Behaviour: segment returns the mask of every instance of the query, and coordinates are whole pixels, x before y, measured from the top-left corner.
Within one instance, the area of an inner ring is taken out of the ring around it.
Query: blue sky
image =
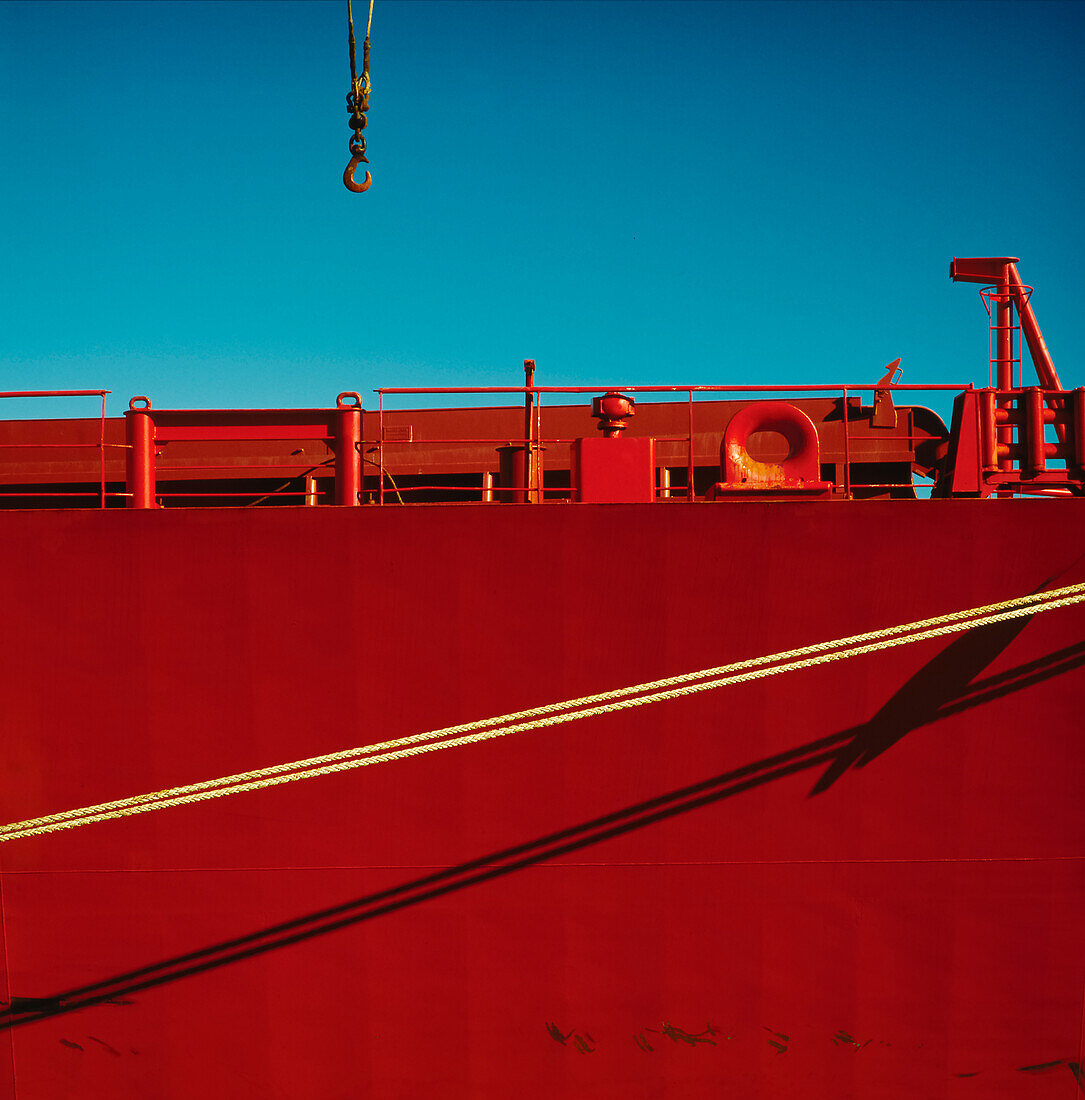
[[[1077,348],[1081,290],[1085,8],[1078,3],[563,3],[375,1],[368,142],[374,187],[361,197],[346,192],[348,67],[344,2],[128,2],[0,3],[0,221],[6,262],[0,272],[0,388],[112,388],[111,414],[140,392],[162,407],[327,405],[340,390],[402,385],[521,384],[523,358],[537,358],[540,384],[869,382],[900,355],[906,383],[986,379],[986,319],[974,287],[947,280],[952,255],[1015,254],[1064,385],[1085,384]]]

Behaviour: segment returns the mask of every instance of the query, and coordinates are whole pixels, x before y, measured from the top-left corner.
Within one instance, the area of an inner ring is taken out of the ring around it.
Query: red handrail
[[[97,396],[101,398],[100,431],[98,444],[70,444],[65,446],[78,447],[86,447],[97,446],[100,458],[99,508],[105,509],[105,438],[106,398],[113,391],[105,390],[26,390],[24,391],[0,391],[0,398],[29,398]],[[74,496],[87,494],[63,494]],[[15,494],[3,494],[9,496]]]

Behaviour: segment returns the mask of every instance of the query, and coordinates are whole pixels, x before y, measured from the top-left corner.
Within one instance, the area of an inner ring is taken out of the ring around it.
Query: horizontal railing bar
[[[125,444],[90,442],[92,443],[0,443],[0,448],[7,449],[91,449],[98,450],[104,447],[109,447],[125,449],[130,449],[130,445]]]
[[[849,431],[849,439],[856,440],[880,441],[884,443],[895,442],[944,442],[939,437],[927,435],[911,435],[891,434],[877,435],[857,434]]]
[[[360,446],[370,446],[374,449],[381,445],[387,446],[402,445],[455,443],[456,444],[494,444],[503,443],[508,446],[558,444],[573,444],[578,437],[547,437],[532,439],[503,436],[490,438],[425,438],[419,437],[408,440],[362,440]],[[651,436],[657,442],[689,442],[689,436]],[[509,406],[510,409],[517,409],[517,406]],[[932,438],[924,436],[920,439]],[[707,431],[701,434],[711,434]]]
[[[302,490],[296,491],[262,493],[258,491],[232,492],[201,492],[197,491],[191,492],[169,491],[165,492],[156,490],[155,497],[162,497],[196,499],[205,498],[255,498],[264,499],[274,497],[297,496],[307,496],[307,492]]]
[[[598,394],[603,391],[678,393],[703,392],[742,393],[771,392],[832,392],[844,389],[862,391],[888,390],[901,391],[936,391],[947,390],[970,391],[974,389],[973,384],[848,384],[813,385],[709,386],[705,385],[637,386],[523,387],[411,387],[377,388],[372,392],[384,395],[403,394],[536,394],[587,393]],[[1056,394],[1067,391],[1048,391]]]
[[[169,426],[164,426],[164,436],[157,435],[157,424],[154,444],[202,444],[226,442],[253,444],[267,442],[330,442],[335,438],[330,435],[292,435],[284,436],[256,435],[232,437],[215,435],[174,437],[169,434]]]
[[[215,465],[166,465],[156,464],[156,471],[161,472],[221,471],[228,474],[238,474],[255,471],[290,470],[302,465],[302,471],[294,476],[301,477],[310,474],[317,477],[315,470],[326,470],[325,478],[334,477],[334,468],[329,464],[324,464],[314,467],[300,463],[252,464],[236,464],[220,463]]]
[[[484,486],[479,484],[469,485],[397,485],[395,489],[385,490],[400,493],[424,491],[448,491],[480,493],[486,491],[507,493],[508,492],[528,492],[527,488],[523,486]],[[550,489],[545,491],[565,491],[564,489],[558,490]],[[375,479],[380,475],[371,475]]]
[[[439,438],[430,438],[416,437],[409,440],[394,439],[374,440],[361,440],[361,446],[371,445],[376,447],[382,444],[386,446],[399,445],[409,446],[420,443],[433,444],[447,443],[466,444],[490,444],[503,443],[507,445],[525,445],[538,442],[549,443],[566,442],[560,439],[529,440],[525,438],[502,436],[490,438],[453,437]]]
[[[62,498],[77,497],[92,497],[98,500],[102,495],[99,490],[91,492],[35,492],[31,491],[9,492],[0,492],[0,497],[58,497]],[[106,491],[105,496],[119,497],[128,496],[132,494],[115,491]]]
[[[55,397],[105,396],[112,394],[111,390],[45,390],[31,391],[0,391],[0,398],[22,398]]]

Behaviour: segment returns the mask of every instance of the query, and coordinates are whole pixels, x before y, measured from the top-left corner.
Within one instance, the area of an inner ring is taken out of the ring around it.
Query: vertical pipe
[[[1010,265],[1005,266],[1003,278],[998,287],[996,320],[997,330],[996,350],[997,372],[997,390],[1005,392],[1013,389],[1013,300],[1010,283]],[[998,425],[997,440],[1000,445],[1008,447],[1013,443],[1013,425],[1008,423]],[[1009,413],[1014,402],[1007,396],[999,396],[997,406]],[[1009,472],[1013,470],[1013,459],[1008,455],[999,461],[1000,471]]]
[[[980,420],[981,454],[981,464],[984,472],[992,472],[998,468],[996,431],[995,426],[995,392],[991,389],[977,390],[977,404]]]
[[[1015,264],[1010,263],[1006,269],[1008,278],[1015,297],[1022,333],[1029,349],[1041,387],[1050,390],[1060,391],[1062,386],[1030,302],[1028,293],[1021,281]],[[1062,422],[1055,422],[1056,438],[1062,443],[1067,443],[1067,428]],[[1067,401],[1059,402],[1049,400],[1049,406],[1053,409],[1067,406]]]
[[[1080,469],[1085,467],[1085,388],[1080,387],[1072,391],[1071,402],[1072,437],[1072,461]]]
[[[538,481],[537,458],[534,442],[535,432],[535,395],[530,391],[534,384],[535,369],[536,365],[534,359],[524,359],[525,383],[525,409],[524,430],[526,462],[525,466],[526,486],[528,491],[525,499],[531,502],[537,502],[537,489]]]
[[[1042,471],[1046,468],[1046,460],[1044,438],[1044,424],[1042,391],[1036,387],[1031,387],[1024,392],[1022,415],[1020,421],[1020,434],[1024,435],[1024,462],[1031,473]]]
[[[343,393],[338,396],[336,411],[335,469],[336,483],[336,505],[355,506],[360,504],[361,482],[361,400],[357,393]],[[354,403],[348,403],[348,398],[355,398]]]
[[[527,480],[527,452],[525,447],[514,445],[498,447],[499,463],[499,499],[505,503],[523,503],[528,501]]]
[[[542,445],[541,424],[542,393],[536,393],[535,418],[534,469],[536,490],[534,496],[533,503],[540,503],[544,502],[544,449]]]
[[[384,441],[383,418],[383,390],[379,394],[378,439],[378,473],[379,477],[378,502],[382,506],[384,502],[384,487],[385,473],[383,445]]]
[[[491,503],[494,499],[493,489],[494,481],[494,475],[492,471],[484,471],[483,476],[482,503]]]
[[[132,397],[126,416],[126,470],[127,508],[149,509],[155,507],[154,428],[149,399],[145,397]],[[141,407],[134,402],[145,402]]]
[[[1033,311],[1015,265],[1011,263],[1006,268],[1007,280],[1016,300],[1022,330],[1035,366],[1041,386],[1047,389],[1061,390],[1062,386]]]

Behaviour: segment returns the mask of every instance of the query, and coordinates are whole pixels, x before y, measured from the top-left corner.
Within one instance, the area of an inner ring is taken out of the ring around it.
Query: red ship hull
[[[1081,1081],[1085,891],[1080,716],[1085,690],[1085,611],[1078,605],[750,683],[373,767],[1,844],[5,999],[18,998],[0,1058],[0,1097],[158,1097],[1067,1097]],[[1085,500],[742,502],[692,508],[653,505],[41,512],[0,513],[0,572],[7,639],[1,748],[8,822],[415,733],[1085,581]]]

